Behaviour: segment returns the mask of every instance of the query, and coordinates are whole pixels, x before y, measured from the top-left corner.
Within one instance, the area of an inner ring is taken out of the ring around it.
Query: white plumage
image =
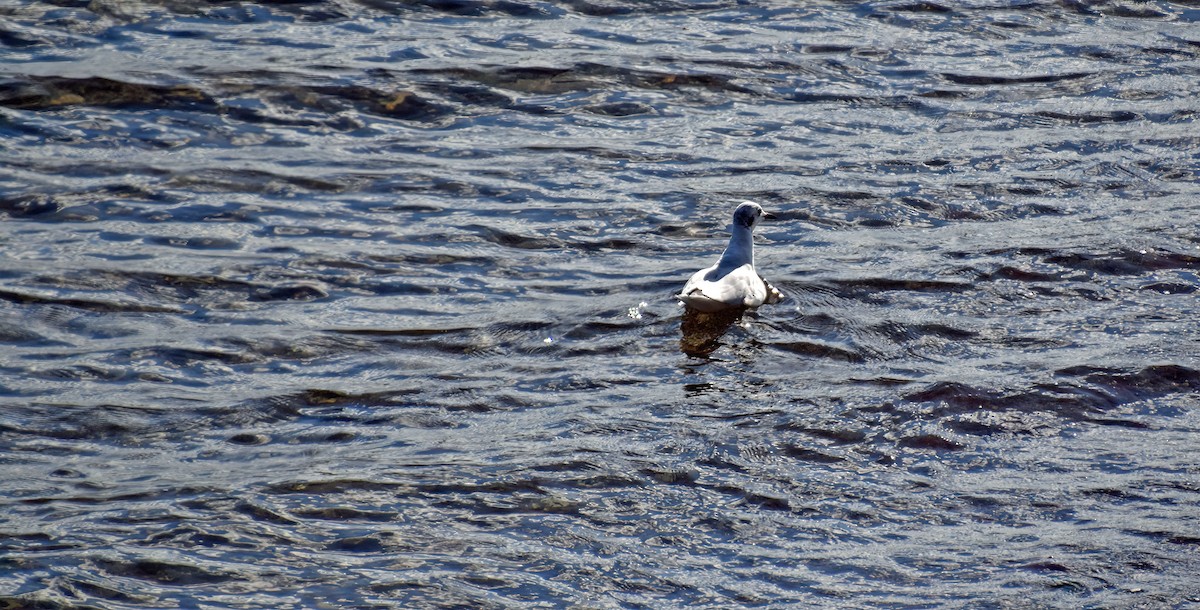
[[[780,301],[784,296],[760,276],[754,267],[753,240],[753,229],[763,217],[771,220],[774,216],[764,211],[756,202],[744,201],[736,208],[733,215],[732,234],[728,245],[717,263],[694,274],[677,297],[688,307],[703,312],[714,312],[737,308],[751,308]]]

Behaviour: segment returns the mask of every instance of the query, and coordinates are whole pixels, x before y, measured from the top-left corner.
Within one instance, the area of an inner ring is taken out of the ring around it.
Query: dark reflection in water
[[[68,1],[0,5],[0,606],[61,608],[566,607],[1187,607],[1198,604],[1197,346],[1200,48],[1194,5],[1116,1],[1034,5],[862,2],[858,3],[397,1],[208,2]],[[760,229],[758,267],[789,296],[785,302],[717,320],[689,316],[670,296],[721,244],[731,203],[757,199],[781,219]]]
[[[686,308],[681,319],[681,333],[680,348],[683,353],[695,357],[706,357],[722,346],[720,340],[733,325],[741,321],[746,311],[739,309],[715,312],[701,312]]]

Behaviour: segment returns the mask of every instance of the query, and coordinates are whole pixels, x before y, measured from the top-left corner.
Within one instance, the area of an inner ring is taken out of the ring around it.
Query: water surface
[[[1200,604],[1200,479],[1198,331],[1200,10],[1190,3],[623,2],[313,0],[286,2],[69,1],[0,3],[0,586],[8,607],[102,608],[807,607],[1190,607]],[[788,299],[694,336],[672,294],[722,250],[733,205],[752,198],[781,218],[758,229],[758,266]]]

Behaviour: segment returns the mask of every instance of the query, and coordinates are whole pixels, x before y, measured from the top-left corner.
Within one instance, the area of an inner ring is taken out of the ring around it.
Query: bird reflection
[[[682,352],[691,357],[707,357],[721,345],[720,338],[737,322],[742,318],[745,308],[730,309],[714,312],[703,312],[687,307],[684,312],[681,325],[682,336],[680,342],[680,348]]]

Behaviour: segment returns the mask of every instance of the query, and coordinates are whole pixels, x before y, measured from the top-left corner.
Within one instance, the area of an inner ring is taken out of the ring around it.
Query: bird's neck
[[[748,227],[734,226],[729,243],[721,257],[718,266],[724,269],[729,270],[748,264],[753,265],[754,261],[752,232]]]

